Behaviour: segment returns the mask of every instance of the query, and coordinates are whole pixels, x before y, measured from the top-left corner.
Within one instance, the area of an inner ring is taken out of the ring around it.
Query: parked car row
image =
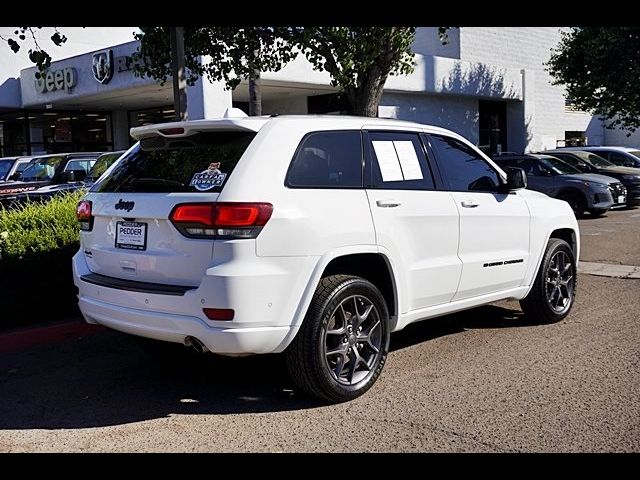
[[[15,203],[21,203],[34,200],[45,201],[62,192],[69,192],[84,188],[90,187],[97,179],[124,151],[115,152],[86,152],[53,154],[30,157],[9,157],[0,159],[0,205],[8,207]]]
[[[640,204],[640,169],[631,166],[637,160],[640,167],[640,151],[625,147],[576,147],[569,149],[565,148],[527,154],[505,154],[493,157],[494,161],[503,168],[512,167],[522,168],[527,175],[528,188],[567,201],[579,219],[587,211],[593,216],[602,215],[612,207],[625,206],[630,207]],[[614,163],[598,155],[595,151],[601,152],[619,163]]]

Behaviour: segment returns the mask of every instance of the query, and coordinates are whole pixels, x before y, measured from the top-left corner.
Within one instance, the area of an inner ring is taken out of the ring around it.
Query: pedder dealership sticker
[[[227,175],[219,170],[220,162],[216,162],[210,164],[207,170],[193,175],[190,185],[201,191],[205,191],[222,185]]]

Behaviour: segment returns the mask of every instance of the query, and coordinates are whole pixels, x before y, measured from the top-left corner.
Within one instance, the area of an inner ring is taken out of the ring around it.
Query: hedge
[[[35,202],[26,204],[14,209],[0,210],[0,329],[78,316],[77,299],[72,278],[71,258],[79,249],[79,228],[75,215],[75,206],[85,191],[79,191],[57,196],[46,203]]]

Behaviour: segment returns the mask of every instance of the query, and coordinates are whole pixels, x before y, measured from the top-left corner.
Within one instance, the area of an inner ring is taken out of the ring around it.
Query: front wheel
[[[341,402],[351,400],[363,394],[373,385],[383,369],[389,348],[389,315],[385,301],[378,289],[370,282],[360,277],[343,275],[335,275],[323,278],[317,288],[306,316],[296,337],[285,353],[288,372],[297,388],[308,394],[332,402]]]
[[[574,302],[577,283],[577,271],[574,253],[566,241],[552,237],[548,243],[543,259],[531,290],[527,296],[519,302],[525,315],[540,323],[553,323],[561,320],[569,314]]]
[[[575,192],[570,192],[564,194],[559,197],[559,199],[566,201],[570,206],[573,211],[576,218],[583,218],[586,207],[586,201],[583,195],[579,193]]]

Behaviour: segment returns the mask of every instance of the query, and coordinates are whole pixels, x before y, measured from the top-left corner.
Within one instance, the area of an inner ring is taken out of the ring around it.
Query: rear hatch
[[[92,227],[82,234],[82,246],[90,270],[95,273],[123,279],[169,285],[198,286],[213,257],[214,241],[210,239],[188,238],[178,231],[169,219],[173,208],[180,203],[203,202],[215,202],[242,155],[255,136],[255,131],[227,129],[223,131],[204,131],[177,138],[166,137],[161,134],[146,136],[105,173],[91,189],[85,200],[91,201]]]

